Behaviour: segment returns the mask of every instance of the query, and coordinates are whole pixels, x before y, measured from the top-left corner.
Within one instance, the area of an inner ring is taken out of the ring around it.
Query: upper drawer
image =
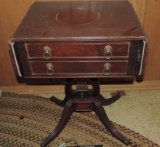
[[[96,57],[108,59],[125,58],[125,59],[129,57],[130,42],[121,42],[119,43],[76,43],[27,43],[25,44],[29,59],[35,58],[39,58],[43,59],[48,60],[52,58],[85,58],[92,57],[90,58]]]

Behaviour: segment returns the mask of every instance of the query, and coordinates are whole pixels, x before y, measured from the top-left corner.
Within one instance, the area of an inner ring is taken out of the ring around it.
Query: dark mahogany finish
[[[99,118],[106,128],[110,130],[113,135],[126,144],[129,144],[129,140],[119,133],[108,118],[102,106],[111,104],[120,98],[123,93],[119,92],[110,99],[105,99],[100,93],[98,78],[115,79],[129,79],[133,81],[135,77],[141,78],[144,73],[144,68],[146,56],[146,48],[147,38],[139,22],[131,5],[128,1],[124,0],[125,1],[77,2],[35,2],[31,7],[15,33],[9,41],[10,47],[10,52],[17,76],[28,78],[66,78],[67,80],[65,87],[66,96],[63,101],[53,97],[50,99],[57,104],[64,107],[61,119],[54,131],[45,139],[41,146],[46,146],[50,142],[58,135],[68,122],[71,115],[74,111],[95,111]],[[74,79],[78,79],[79,83],[74,91],[72,88]],[[91,78],[92,89],[89,89],[85,81]]]
[[[129,77],[133,79],[134,77],[143,75],[145,59],[145,52],[146,54],[145,46],[147,39],[143,31],[131,5],[126,1],[109,1],[107,2],[37,2],[33,4],[15,33],[9,41],[11,48],[11,54],[13,58],[13,61],[17,74],[22,77],[55,78],[92,78],[96,77],[107,78],[115,77],[124,78]],[[104,73],[105,63],[110,63],[110,73]],[[106,49],[108,45],[110,48]]]
[[[91,79],[92,89],[88,89],[88,87],[85,83],[84,81],[84,84],[80,78],[78,83],[82,83],[77,85],[76,90],[73,90],[72,87],[74,79],[68,79],[65,86],[65,92],[66,98],[65,96],[64,100],[60,100],[53,96],[53,97],[49,98],[58,105],[64,107],[63,113],[62,114],[61,119],[58,124],[54,131],[42,142],[41,147],[44,147],[51,142],[54,138],[58,136],[58,135],[62,130],[65,126],[69,120],[72,113],[76,111],[80,112],[87,111],[93,111],[96,113],[100,120],[109,131],[118,139],[127,145],[130,143],[130,140],[125,137],[119,132],[117,130],[111,122],[108,117],[103,107],[111,104],[118,100],[123,94],[124,96],[124,92],[119,92],[115,93],[115,95],[108,99],[105,99],[100,93],[100,88],[98,79]]]

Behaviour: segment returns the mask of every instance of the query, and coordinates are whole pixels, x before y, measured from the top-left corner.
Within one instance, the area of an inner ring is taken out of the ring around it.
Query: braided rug
[[[3,92],[0,98],[0,147],[40,147],[40,143],[51,133],[56,126],[60,118],[63,108],[56,105],[48,99],[43,97],[31,95],[16,94],[12,93]],[[93,112],[84,112],[82,113],[73,113],[73,114],[69,122],[65,128],[56,139],[49,144],[48,147],[57,147],[64,143],[68,146],[89,145],[103,145],[103,147],[124,147],[126,146],[111,135],[104,127]],[[159,145],[153,142],[141,135],[127,128],[116,123],[113,123],[118,130],[127,137],[131,139],[130,147],[160,147]]]

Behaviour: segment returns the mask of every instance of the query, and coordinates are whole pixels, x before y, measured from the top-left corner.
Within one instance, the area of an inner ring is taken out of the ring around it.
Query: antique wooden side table
[[[112,97],[106,100],[100,93],[99,78],[112,79],[128,79],[132,81],[136,78],[135,77],[139,78],[143,76],[146,57],[146,48],[147,38],[141,26],[131,5],[128,1],[124,0],[125,1],[87,2],[35,2],[31,7],[25,17],[16,31],[9,41],[10,47],[10,52],[16,73],[19,77],[28,78],[66,78],[65,91],[65,97],[63,101],[53,96],[51,100],[60,106],[65,107],[61,118],[56,128],[41,144],[42,147],[47,146],[63,129],[69,120],[72,113],[76,111],[95,111],[100,120],[109,131],[119,140],[128,145],[131,142],[119,132],[110,121],[102,106],[109,105],[119,99],[123,94],[122,92],[118,92]],[[72,87],[76,80],[77,84],[75,89]],[[91,88],[88,87],[88,80],[91,84]]]

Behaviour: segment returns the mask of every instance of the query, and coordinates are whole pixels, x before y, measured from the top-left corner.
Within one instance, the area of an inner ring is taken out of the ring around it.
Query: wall
[[[145,79],[148,80],[160,80],[160,0],[147,0],[146,7],[145,19],[144,24],[144,28],[149,38],[148,51],[148,57],[147,61],[146,74]]]
[[[35,0],[1,0],[0,11],[0,86],[12,86],[21,85],[17,80],[15,76],[10,57],[8,51],[7,41],[11,36],[18,26],[24,16],[31,5]],[[149,51],[146,70],[145,75],[145,80],[159,80],[160,78],[160,62],[159,58],[160,54],[160,46],[158,46],[158,40],[160,37],[160,33],[158,34],[160,30],[158,24],[160,24],[160,18],[158,14],[160,10],[160,1],[158,0],[130,0],[138,16],[138,17],[148,36],[150,41],[149,46]]]

